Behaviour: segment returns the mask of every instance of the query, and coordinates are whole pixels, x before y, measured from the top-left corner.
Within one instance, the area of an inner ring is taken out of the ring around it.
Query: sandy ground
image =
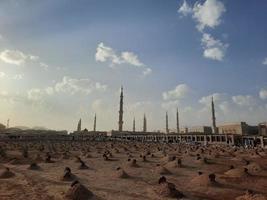
[[[207,147],[172,144],[173,145],[161,144],[123,143],[100,142],[72,143],[32,143],[0,143],[2,154],[0,151],[0,199],[5,200],[50,199],[60,200],[65,199],[73,181],[78,180],[80,184],[93,193],[93,197],[73,197],[69,199],[103,199],[132,200],[149,199],[153,200],[162,199],[177,199],[181,197],[173,197],[173,190],[169,189],[171,184],[164,185],[158,183],[160,177],[164,176],[168,183],[173,183],[176,190],[184,195],[183,199],[208,199],[212,200],[235,199],[241,200],[250,199],[265,199],[267,195],[267,153],[262,149],[245,150],[241,148],[234,148],[219,146],[211,146]],[[71,180],[62,180],[65,167],[70,167],[72,175]],[[36,163],[40,169],[28,169],[31,163]],[[10,177],[4,177],[7,167],[12,174]],[[51,156],[51,162],[45,162],[48,151]],[[89,169],[79,169],[82,161]],[[39,158],[35,159],[39,153]]]

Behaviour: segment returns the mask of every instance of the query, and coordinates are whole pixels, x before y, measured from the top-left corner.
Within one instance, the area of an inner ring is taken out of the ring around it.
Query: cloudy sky
[[[133,117],[136,117],[136,128],[141,130],[143,114],[147,114],[148,130],[165,129],[165,111],[169,112],[169,128],[175,128],[175,111],[177,106],[180,111],[181,126],[211,125],[210,98],[214,96],[218,124],[223,123],[243,121],[253,124],[267,120],[267,1],[263,1],[223,0],[118,0],[111,1],[103,0],[0,0],[0,123],[6,124],[8,118],[12,126],[22,125],[31,127],[36,126],[44,126],[48,128],[74,130],[79,119],[82,118],[82,127],[92,129],[94,113],[97,113],[97,129],[106,130],[117,129],[119,93],[119,89],[122,84],[125,92],[124,121],[124,129],[131,129]]]

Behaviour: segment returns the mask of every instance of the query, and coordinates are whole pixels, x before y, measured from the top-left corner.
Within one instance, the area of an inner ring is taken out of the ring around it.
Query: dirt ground
[[[216,146],[193,146],[182,144],[173,144],[106,142],[56,142],[52,143],[38,142],[18,142],[6,143],[2,142],[0,152],[0,200],[44,200],[81,199],[140,200],[145,199],[149,200],[166,199],[202,199],[215,200],[236,199],[240,200],[255,199],[265,199],[267,195],[267,151],[263,149],[245,149],[236,147]],[[75,180],[93,193],[93,197],[67,197],[67,193]],[[66,166],[71,169],[71,176],[69,180],[63,178]],[[159,179],[163,175],[167,181],[168,185],[159,184]],[[174,190],[182,193],[184,197],[176,197]],[[9,177],[7,171],[11,172]]]

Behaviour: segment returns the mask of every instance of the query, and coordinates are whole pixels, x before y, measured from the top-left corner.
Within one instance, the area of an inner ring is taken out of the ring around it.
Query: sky
[[[169,129],[175,129],[175,112],[179,109],[181,127],[211,125],[211,113],[210,102],[213,95],[215,104],[217,124],[223,124],[244,121],[253,126],[267,120],[267,1],[219,0],[117,0],[110,1],[106,0],[0,0],[0,123],[5,124],[10,118],[10,126],[26,126],[31,127],[40,126],[58,130],[75,130],[79,119],[82,118],[82,127],[92,130],[95,112],[97,116],[97,130],[114,130],[118,128],[118,117],[120,86],[124,87],[124,130],[132,130],[132,121],[135,116],[137,130],[141,130],[144,113],[147,117],[147,127],[149,131],[164,130],[165,124],[165,112],[169,113]]]

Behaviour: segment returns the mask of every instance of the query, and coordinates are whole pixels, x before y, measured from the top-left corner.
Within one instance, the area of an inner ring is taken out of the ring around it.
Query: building
[[[263,123],[259,123],[258,126],[258,131],[259,135],[266,136],[267,136],[267,122],[261,122]]]
[[[184,127],[180,129],[180,134],[196,133],[211,134],[212,134],[212,127],[208,126],[194,126],[192,127]]]
[[[0,123],[0,132],[5,130],[6,126]]]
[[[60,131],[52,130],[42,130],[30,129],[24,130],[17,128],[7,128],[9,129],[5,129],[2,133],[2,136],[9,139],[31,140],[47,140],[45,139],[54,140],[61,140],[65,138],[68,136],[68,132],[65,130]]]
[[[186,127],[182,127],[181,129],[180,127],[180,132],[178,133],[183,134],[188,133],[188,128]]]
[[[212,134],[212,128],[209,126],[192,126],[194,127],[189,127],[188,130],[189,133],[201,133],[208,134]]]
[[[224,125],[220,125],[218,128],[219,134],[228,134],[245,135],[254,135],[258,134],[258,127],[256,126],[251,126],[249,125],[245,122],[240,122],[238,123],[228,124]]]

